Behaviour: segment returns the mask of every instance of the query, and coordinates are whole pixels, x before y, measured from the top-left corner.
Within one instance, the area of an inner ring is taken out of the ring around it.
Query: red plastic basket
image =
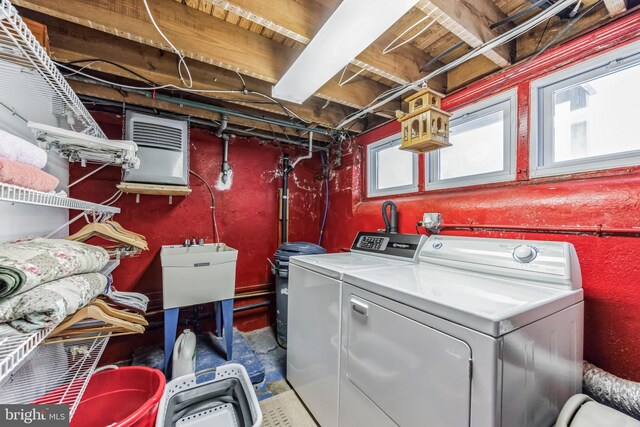
[[[107,426],[130,427],[154,427],[159,402],[164,392],[165,384],[165,378],[162,372],[156,369],[134,366],[99,372],[92,376],[79,405],[71,421],[71,427],[102,427]]]

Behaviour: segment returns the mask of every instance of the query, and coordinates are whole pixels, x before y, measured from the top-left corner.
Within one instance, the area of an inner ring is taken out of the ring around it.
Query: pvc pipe
[[[309,143],[308,148],[309,148],[308,153],[307,155],[299,157],[291,164],[290,169],[294,169],[297,164],[302,160],[309,159],[312,157],[313,153],[313,132],[309,132],[308,143]]]

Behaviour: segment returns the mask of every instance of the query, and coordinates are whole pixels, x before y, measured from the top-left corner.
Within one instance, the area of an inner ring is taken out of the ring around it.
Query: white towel
[[[47,152],[33,144],[2,129],[0,129],[0,156],[6,159],[33,166],[39,169],[43,169],[47,162]]]

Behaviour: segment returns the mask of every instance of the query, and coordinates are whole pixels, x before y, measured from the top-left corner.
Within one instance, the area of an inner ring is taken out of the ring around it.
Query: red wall
[[[267,261],[277,248],[279,223],[279,204],[278,191],[282,183],[281,172],[282,152],[289,152],[292,160],[300,154],[296,148],[292,151],[254,139],[237,138],[230,140],[229,161],[233,169],[233,180],[231,188],[225,191],[215,190],[217,222],[222,242],[238,250],[236,293],[270,289],[273,279]],[[206,242],[213,242],[210,195],[205,186],[194,176],[189,180],[194,193],[185,198],[175,197],[171,206],[167,196],[141,196],[140,203],[136,204],[135,195],[123,195],[116,204],[123,212],[114,218],[126,228],[146,236],[150,250],[135,258],[123,260],[114,273],[114,285],[118,290],[142,292],[150,296],[154,307],[161,308],[161,292],[162,280],[159,253],[162,245],[183,243],[188,237],[205,238]],[[317,242],[324,205],[324,183],[314,177],[323,171],[319,159],[316,154],[313,159],[301,161],[290,175],[290,212],[289,239]],[[220,172],[222,158],[222,141],[209,131],[192,127],[190,134],[190,167],[214,186]],[[101,202],[113,195],[121,177],[119,168],[106,168],[72,188],[71,195],[82,199]],[[272,324],[272,309],[266,307],[236,313],[234,325],[243,330],[252,330]],[[112,340],[106,358],[110,360],[124,359],[130,356],[131,350],[141,343],[139,337]],[[98,112],[93,114],[108,137],[118,139],[122,138],[122,116]],[[146,333],[141,342],[160,342],[163,333],[159,330]],[[73,166],[70,173],[71,182],[93,169]],[[236,305],[249,304],[273,299],[269,296],[239,300]],[[84,225],[79,220],[72,227],[72,233]],[[162,320],[161,314],[151,319]]]
[[[529,179],[529,101],[531,80],[567,65],[640,38],[640,14],[636,13],[545,53],[512,76],[512,70],[507,70],[482,80],[446,98],[444,108],[452,110],[469,100],[490,93],[495,87],[502,91],[518,87],[518,101],[517,182],[424,192],[424,158],[420,156],[420,193],[391,198],[399,205],[399,232],[415,233],[415,223],[422,219],[422,212],[441,212],[445,223],[501,224],[519,226],[573,226],[638,227],[640,168],[636,167],[544,179]],[[585,297],[585,359],[623,377],[640,382],[640,337],[638,333],[640,322],[640,239],[633,237],[604,237],[580,235],[506,232],[447,232],[451,234],[524,239],[567,241],[575,245],[581,264]],[[364,196],[366,144],[399,132],[399,123],[393,122],[360,137],[350,155],[346,156],[341,167],[333,172],[331,179],[330,210],[325,237],[326,248],[336,251],[349,245],[357,230],[374,230],[382,227],[381,204],[385,198],[368,199]]]

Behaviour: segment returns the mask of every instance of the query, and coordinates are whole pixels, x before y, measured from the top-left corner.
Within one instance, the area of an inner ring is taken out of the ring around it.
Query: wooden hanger
[[[136,236],[141,239],[146,241],[146,237],[145,236],[126,229],[123,227],[117,222],[112,220],[105,221],[105,223],[111,225],[119,231],[125,234],[127,233]]]
[[[115,308],[107,304],[104,300],[97,299],[92,302],[92,304],[102,310],[105,314],[124,320],[128,321],[132,323],[141,325],[148,326],[148,322],[146,320],[142,315],[121,310]]]
[[[148,250],[147,242],[139,238],[129,235],[124,234],[116,230],[113,226],[103,223],[91,223],[86,225],[76,233],[65,238],[68,240],[83,242],[93,237],[98,236],[111,241],[119,242],[144,250]]]
[[[52,331],[51,335],[53,336],[58,335],[72,327],[78,323],[88,319],[92,319],[100,321],[110,326],[115,326],[127,331],[137,333],[144,333],[144,326],[137,324],[108,315],[99,308],[94,305],[90,305],[80,309],[73,315],[67,318]]]

